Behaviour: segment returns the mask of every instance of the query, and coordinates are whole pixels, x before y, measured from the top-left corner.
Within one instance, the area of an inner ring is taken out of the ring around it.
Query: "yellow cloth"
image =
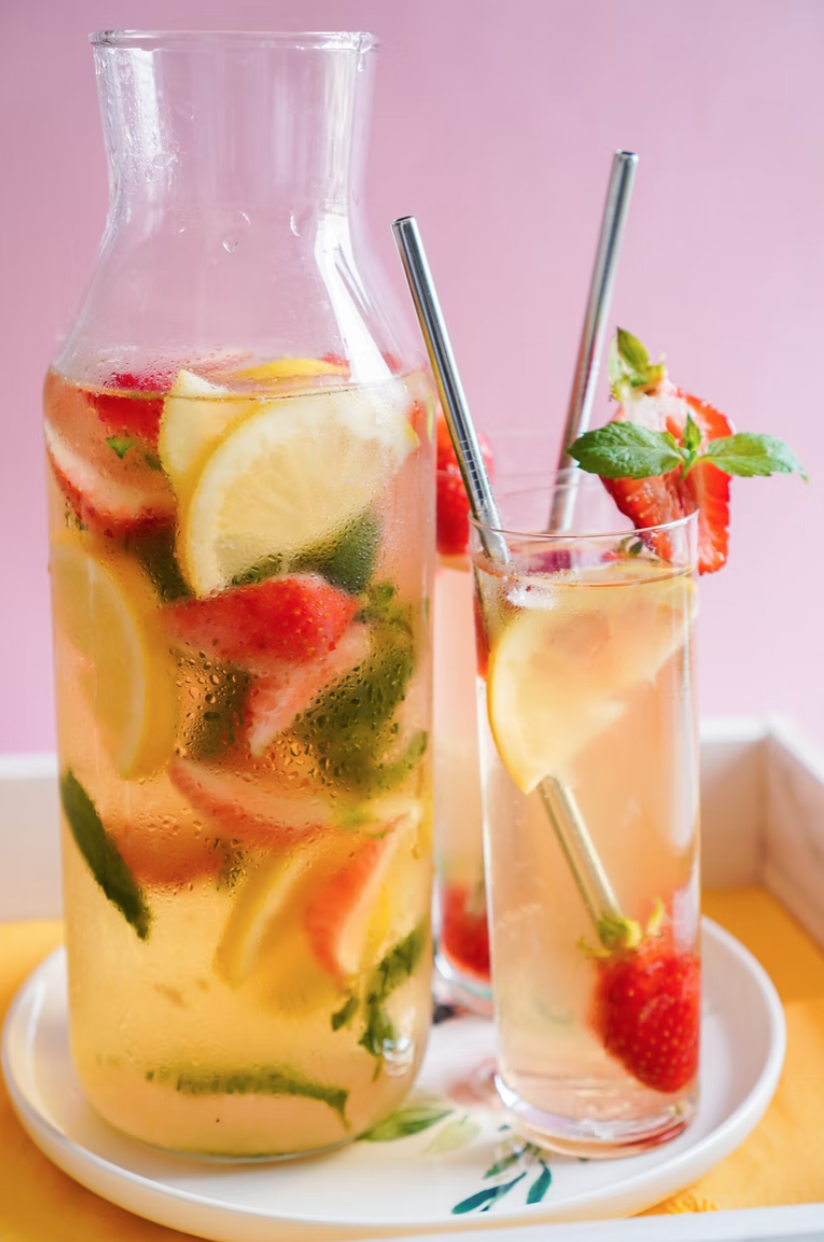
[[[824,955],[776,900],[760,889],[705,894],[704,910],[739,938],[763,964],[775,982],[786,1011],[788,1030],[787,1060],[777,1094],[760,1125],[736,1152],[693,1186],[650,1210],[650,1214],[700,1211],[823,1201],[824,1170],[819,1153],[820,1116],[824,1113]],[[71,1180],[48,1161],[25,1135],[13,1112],[4,1088],[0,1087],[0,1236],[4,1242],[125,1242],[180,1242],[192,1236],[144,1221],[104,1201]],[[61,925],[55,921],[0,925],[0,1021],[18,987],[37,963],[61,941]]]

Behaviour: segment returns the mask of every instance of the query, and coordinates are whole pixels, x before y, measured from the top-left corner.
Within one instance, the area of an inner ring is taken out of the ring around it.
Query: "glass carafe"
[[[80,1080],[96,1110],[119,1129],[164,1148],[219,1157],[269,1157],[314,1151],[348,1141],[390,1113],[413,1082],[429,1024],[431,843],[429,604],[433,540],[432,400],[418,348],[388,298],[365,237],[359,194],[373,39],[367,34],[103,33],[93,38],[110,174],[110,212],[98,262],[74,326],[47,376],[45,402],[71,1044]]]

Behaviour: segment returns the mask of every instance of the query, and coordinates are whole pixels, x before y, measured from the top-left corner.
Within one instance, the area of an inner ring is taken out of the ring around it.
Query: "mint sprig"
[[[584,470],[608,478],[626,478],[639,479],[668,473],[682,465],[684,458],[675,437],[667,432],[662,433],[628,422],[612,422],[599,429],[585,433],[572,444],[568,451]]]
[[[783,441],[768,435],[753,433],[739,433],[709,441],[701,448],[701,431],[690,415],[680,441],[668,432],[655,431],[629,422],[614,422],[580,436],[567,450],[584,471],[612,479],[624,478],[639,479],[664,475],[680,468],[682,478],[686,478],[698,463],[706,461],[728,474],[741,477],[766,476],[776,473],[798,473],[807,482],[807,477],[796,455]]]

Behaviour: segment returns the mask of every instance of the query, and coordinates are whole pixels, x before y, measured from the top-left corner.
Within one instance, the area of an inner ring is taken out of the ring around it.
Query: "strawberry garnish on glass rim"
[[[619,508],[641,530],[675,521],[698,510],[698,572],[715,572],[727,562],[730,475],[745,477],[797,472],[807,479],[797,458],[784,442],[767,434],[735,433],[729,419],[708,403],[675,386],[667,376],[663,360],[653,364],[640,340],[620,328],[610,350],[609,367],[612,394],[620,406],[610,424],[580,436],[567,450],[585,471],[598,474]],[[651,536],[649,541],[660,556],[667,557],[668,541],[660,536]]]

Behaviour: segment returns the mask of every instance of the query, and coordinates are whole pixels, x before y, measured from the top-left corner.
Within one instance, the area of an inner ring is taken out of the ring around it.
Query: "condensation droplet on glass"
[[[231,237],[222,239],[222,246],[227,253],[232,253],[237,249],[238,243],[238,239]]]

